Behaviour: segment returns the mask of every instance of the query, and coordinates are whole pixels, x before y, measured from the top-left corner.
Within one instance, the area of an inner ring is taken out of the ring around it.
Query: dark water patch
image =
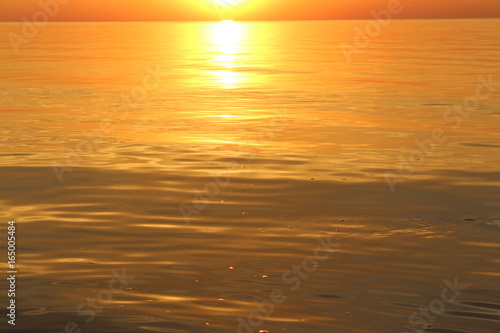
[[[500,323],[500,315],[494,315],[486,313],[467,311],[447,310],[445,313],[448,315],[456,317],[462,317],[480,319],[487,320],[496,321]]]
[[[57,286],[73,287],[90,286],[96,286],[99,284],[95,283],[84,282],[72,281],[57,281],[55,282],[50,283]]]
[[[448,333],[477,333],[474,331],[468,331],[458,329],[454,329],[438,327],[433,326],[426,329],[425,328],[424,332],[429,332]]]
[[[485,309],[496,310],[500,311],[500,303],[485,302],[475,301],[459,301],[456,303],[468,306],[481,308]]]
[[[500,144],[496,144],[478,143],[458,143],[463,146],[476,147],[493,148],[500,148]]]
[[[420,295],[401,292],[390,290],[370,290],[367,292],[380,295],[398,296],[405,297],[421,297]]]
[[[345,300],[354,299],[354,297],[352,296],[343,295],[335,294],[329,294],[315,293],[312,293],[308,294],[303,294],[307,297],[327,299],[331,299],[334,300],[336,299],[341,300]]]

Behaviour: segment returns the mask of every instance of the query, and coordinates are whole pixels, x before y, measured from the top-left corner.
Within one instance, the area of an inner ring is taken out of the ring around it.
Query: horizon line
[[[218,20],[54,20],[49,23],[88,23],[97,22],[102,23],[106,22],[111,23],[126,23],[124,22],[134,23],[165,22],[219,22],[224,21],[247,22],[276,22],[299,21],[372,21],[377,19],[371,18],[349,18],[345,19],[285,19],[263,20],[234,20],[230,19]],[[463,20],[473,20],[500,19],[500,17],[468,17],[464,18],[456,17],[458,18],[450,17],[445,17],[441,18],[392,18],[391,20]],[[0,23],[23,23],[26,21],[4,21],[0,20]]]

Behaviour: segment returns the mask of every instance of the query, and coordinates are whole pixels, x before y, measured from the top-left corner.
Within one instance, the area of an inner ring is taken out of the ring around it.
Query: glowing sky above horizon
[[[239,20],[279,20],[302,19],[363,19],[372,18],[371,12],[386,9],[393,2],[398,3],[404,9],[395,17],[404,19],[413,18],[485,18],[500,17],[500,0],[340,0],[140,0],[3,0],[0,4],[0,21],[22,21],[24,16],[31,21],[33,15],[41,10],[40,4],[46,4],[48,9],[56,12],[54,4],[58,1],[66,4],[58,4],[59,9],[51,21],[125,21],[218,20],[224,18]]]

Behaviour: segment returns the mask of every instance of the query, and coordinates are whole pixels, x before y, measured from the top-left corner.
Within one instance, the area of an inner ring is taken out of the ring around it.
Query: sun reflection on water
[[[210,34],[211,40],[214,46],[214,50],[215,54],[214,59],[217,67],[221,67],[221,70],[212,71],[211,75],[219,78],[223,88],[228,89],[236,88],[237,83],[242,82],[242,74],[234,71],[236,64],[237,56],[241,49],[241,45],[244,38],[244,31],[243,24],[229,20],[226,20],[216,23],[211,26]]]

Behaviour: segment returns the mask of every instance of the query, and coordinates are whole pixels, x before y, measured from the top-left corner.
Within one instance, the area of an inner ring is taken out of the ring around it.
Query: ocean
[[[500,19],[476,20],[306,21],[262,22],[52,22],[34,29],[20,23],[0,23],[0,192],[0,243],[3,272],[1,307],[7,308],[15,299],[14,326],[11,307],[3,317],[0,332],[175,332],[291,332],[382,333],[393,332],[494,333],[500,325],[500,151]],[[14,280],[15,296],[8,294]]]

